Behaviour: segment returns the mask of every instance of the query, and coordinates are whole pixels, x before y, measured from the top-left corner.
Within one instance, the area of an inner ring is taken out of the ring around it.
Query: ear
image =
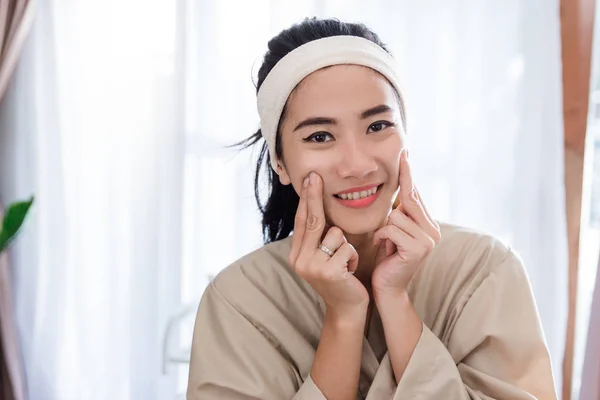
[[[276,173],[279,175],[279,179],[282,184],[284,185],[288,185],[292,182],[283,164],[279,159],[277,163]]]

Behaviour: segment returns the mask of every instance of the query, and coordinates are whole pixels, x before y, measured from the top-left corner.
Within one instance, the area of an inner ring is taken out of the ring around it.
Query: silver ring
[[[330,256],[333,256],[334,254],[334,252],[322,244],[321,243],[320,248],[321,250]]]

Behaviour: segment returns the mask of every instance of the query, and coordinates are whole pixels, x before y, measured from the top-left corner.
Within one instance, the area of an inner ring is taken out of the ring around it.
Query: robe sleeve
[[[286,399],[301,400],[327,400],[308,375],[303,381],[298,373],[275,342],[263,333],[221,294],[216,285],[212,282],[204,292],[197,314],[194,330],[187,395],[187,400],[241,400],[245,399],[278,400]]]
[[[507,257],[471,292],[462,301],[462,306],[449,335],[447,347],[424,323],[422,333],[405,371],[395,390],[394,400],[406,399],[425,400],[441,399],[548,400],[557,400],[552,373],[550,358],[530,285],[523,265],[519,257],[510,251]]]

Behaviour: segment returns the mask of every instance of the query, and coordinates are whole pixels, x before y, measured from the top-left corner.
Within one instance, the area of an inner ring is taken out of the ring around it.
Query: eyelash
[[[379,131],[384,130],[386,128],[392,127],[396,125],[395,124],[391,122],[381,120],[383,121],[378,121],[371,124],[369,127],[370,128],[374,125],[384,125],[382,129]],[[378,131],[376,131],[376,132],[380,132]]]
[[[303,139],[304,142],[323,143],[327,141],[319,141],[321,142],[314,140],[314,139],[319,136],[327,136],[332,137],[331,133],[325,132],[316,132],[306,138]],[[391,122],[387,121],[378,121],[369,125],[369,130],[375,125],[383,125],[383,126],[380,130],[372,132],[375,133],[380,132],[387,128],[395,126],[395,124]]]

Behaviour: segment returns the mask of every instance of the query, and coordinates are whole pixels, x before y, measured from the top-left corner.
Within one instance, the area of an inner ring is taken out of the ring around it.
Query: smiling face
[[[286,105],[287,111],[280,131],[283,157],[278,166],[278,173],[283,184],[292,184],[299,194],[304,178],[312,171],[322,176],[324,189],[323,196],[325,214],[329,224],[337,226],[350,235],[371,233],[381,226],[391,209],[398,190],[399,156],[405,141],[398,98],[389,82],[381,75],[370,68],[353,65],[336,65],[315,72],[306,77],[290,96]]]

